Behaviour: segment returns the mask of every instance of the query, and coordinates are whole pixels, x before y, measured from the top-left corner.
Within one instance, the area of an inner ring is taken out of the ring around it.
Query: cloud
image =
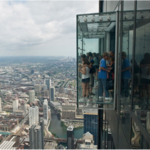
[[[36,55],[40,56],[67,55],[74,55],[75,57],[76,51],[76,15],[82,13],[92,13],[98,11],[98,1],[24,1],[26,0],[16,1],[11,0],[9,1],[0,1],[0,56],[25,56],[32,55],[36,56]]]

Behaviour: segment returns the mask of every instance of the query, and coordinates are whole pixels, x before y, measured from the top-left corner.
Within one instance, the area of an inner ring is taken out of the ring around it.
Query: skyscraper
[[[39,125],[32,125],[29,129],[29,137],[30,145],[30,149],[44,149],[43,134],[43,127],[41,125],[43,124]]]
[[[51,79],[45,79],[44,82],[45,85],[47,85],[47,89],[50,89],[51,85]]]
[[[67,149],[74,149],[74,127],[73,126],[69,126],[67,129]]]
[[[13,100],[13,112],[17,110],[18,110],[18,99],[14,99],[16,100]]]
[[[44,124],[47,125],[48,121],[48,103],[47,99],[45,99],[43,105],[43,112]]]
[[[44,118],[41,117],[40,120],[41,132],[42,130],[41,134],[42,140],[42,149],[44,149],[44,132],[43,134],[44,128]]]
[[[55,93],[55,88],[53,87],[51,87],[49,91],[49,97],[50,101],[54,101]]]
[[[29,93],[29,102],[31,103],[35,101],[35,91],[34,90],[30,90]]]
[[[35,147],[35,138],[36,138],[34,133],[34,129],[36,126],[37,125],[32,125],[29,129],[29,137],[30,145],[30,149],[34,149]]]
[[[36,106],[32,107],[30,107],[29,110],[29,124],[30,126],[35,125],[37,125],[39,122],[39,108]]]
[[[41,126],[37,125],[34,130],[36,131],[34,131],[35,133],[35,138],[36,136],[35,143],[35,149],[41,149],[42,147],[42,143],[41,130]]]
[[[96,111],[92,110],[87,110],[86,112],[85,110],[84,117],[84,133],[89,132],[93,135],[94,139],[94,143],[96,146],[97,142],[97,137],[98,133],[97,135],[98,131],[98,115]]]

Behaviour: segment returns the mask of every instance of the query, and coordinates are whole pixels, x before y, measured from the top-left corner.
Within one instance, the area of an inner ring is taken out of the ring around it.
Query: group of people
[[[104,101],[105,99],[105,103],[107,101],[111,102],[113,99],[113,92],[111,97],[110,94],[109,90],[113,90],[114,86],[111,87],[111,89],[109,89],[108,80],[111,80],[112,85],[114,85],[114,73],[115,61],[114,52],[110,51],[109,53],[105,52],[102,54],[102,58],[99,54],[93,53],[90,52],[85,55],[86,54],[82,54],[81,57],[82,64],[79,64],[79,71],[82,75],[82,95],[83,99],[80,101],[86,102],[88,101],[88,97],[91,95],[94,95],[94,93],[92,93],[92,89],[94,86],[94,76],[96,80],[99,80],[99,102]],[[131,77],[130,65],[129,61],[126,57],[126,53],[124,52],[122,52],[122,57],[123,61],[122,68],[122,73],[123,85],[122,96],[128,97],[129,95],[128,87],[129,85],[129,80]]]
[[[82,97],[83,97],[82,101],[87,102],[88,98],[90,95],[94,95],[94,93],[92,93],[92,90],[94,86],[94,77],[97,81],[99,77],[100,82],[99,87],[99,92],[100,100],[103,94],[103,88],[104,88],[106,100],[108,96],[109,98],[109,93],[107,89],[106,88],[106,84],[107,76],[108,78],[107,71],[110,75],[110,72],[113,80],[114,80],[114,53],[112,52],[109,53],[109,57],[107,52],[103,53],[102,57],[97,53],[92,53],[90,52],[85,55],[86,54],[82,54],[81,57],[82,64],[79,64],[79,71],[82,75]],[[106,62],[107,60],[107,64],[106,66]]]
[[[87,103],[89,96],[94,95],[94,93],[92,93],[92,89],[94,86],[94,79],[95,77],[95,81],[99,81],[99,100],[100,102],[105,100],[105,102],[107,101],[111,102],[113,99],[114,78],[115,59],[114,52],[108,52],[110,53],[104,52],[101,57],[98,53],[92,53],[90,52],[86,54],[82,54],[81,57],[82,64],[79,64],[79,71],[82,75],[82,101]],[[132,59],[130,63],[127,57],[125,52],[122,52],[122,56],[121,81],[121,97],[126,99],[130,99],[129,88],[131,85],[132,80],[131,79],[132,68],[131,65],[134,66],[134,75],[133,79],[134,79],[133,85],[134,93],[137,92],[141,100],[146,99],[149,104],[150,104],[150,55],[149,53],[145,53],[143,58],[141,62],[139,62],[139,66],[135,60],[133,64]],[[111,84],[113,85],[111,88],[110,85]],[[112,81],[110,82],[107,81]],[[110,95],[111,92],[111,97]]]

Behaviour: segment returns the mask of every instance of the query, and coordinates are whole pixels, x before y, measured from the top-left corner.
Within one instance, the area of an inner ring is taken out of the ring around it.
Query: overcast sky
[[[48,1],[42,1],[37,0],[33,1],[19,0],[14,1],[14,0],[7,1],[7,0],[4,1],[0,0],[0,56],[55,56],[59,55],[60,56],[76,56],[76,14],[91,13],[98,12],[98,0],[90,1]]]

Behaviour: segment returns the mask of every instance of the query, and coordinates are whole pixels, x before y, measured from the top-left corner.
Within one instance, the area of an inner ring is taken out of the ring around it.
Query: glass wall
[[[134,70],[134,81],[133,106],[134,104],[133,108],[138,117],[142,124],[149,133],[150,133],[150,115],[149,117],[150,111],[150,51],[149,47],[150,35],[150,21],[148,17],[150,13],[148,12],[150,11],[137,11],[136,33],[135,53]]]
[[[116,10],[117,6],[120,5],[121,1],[121,0],[101,0],[102,2],[103,8],[103,12],[108,12]],[[137,10],[144,10],[149,9],[150,3],[150,1],[148,0],[137,0],[138,5]],[[134,0],[122,0],[124,6],[124,9],[125,11],[130,10],[134,10]]]
[[[150,83],[149,85],[150,77],[150,52],[149,48],[150,34],[150,10],[141,10],[145,5],[148,9],[150,2],[141,1],[137,1],[137,12],[135,8],[136,1],[127,1],[121,2],[121,0],[119,5],[115,8],[116,12],[105,13],[97,14],[92,14],[78,15],[78,26],[80,27],[79,32],[81,32],[82,38],[79,40],[78,38],[78,48],[81,47],[78,51],[78,66],[80,66],[81,60],[81,54],[86,54],[86,58],[90,61],[93,57],[90,58],[87,53],[98,53],[98,66],[99,64],[98,74],[101,70],[100,60],[102,60],[102,54],[105,52],[114,52],[114,83],[113,88],[108,90],[109,96],[114,99],[111,101],[106,101],[106,95],[104,91],[102,91],[102,100],[100,99],[101,95],[101,88],[105,88],[100,85],[100,80],[97,73],[94,77],[94,85],[92,91],[93,95],[91,97],[90,93],[87,101],[83,101],[83,97],[82,76],[83,73],[79,71],[78,74],[78,101],[79,107],[85,108],[100,109],[109,109],[114,110],[111,116],[115,117],[108,120],[111,122],[116,121],[117,130],[116,132],[116,128],[112,127],[112,131],[114,129],[116,134],[115,137],[120,142],[121,135],[126,140],[125,145],[129,145],[126,147],[139,148],[150,148]],[[109,5],[109,1],[104,1],[104,11],[106,12]],[[107,81],[109,81],[109,77],[107,75]],[[109,58],[106,62],[111,60]],[[106,65],[109,67],[109,64]]]
[[[100,61],[104,52],[108,52],[107,55],[109,55],[109,53],[110,49],[114,49],[112,50],[115,51],[115,45],[114,45],[110,48],[110,44],[115,40],[110,37],[116,38],[114,37],[116,36],[112,34],[115,32],[116,16],[116,12],[112,12],[114,13],[96,14],[89,14],[79,15],[77,16],[78,36],[77,42],[78,66],[78,106],[81,108],[89,108],[98,109],[99,106],[104,106],[100,108],[110,109],[114,109],[114,101],[113,97],[114,89],[113,83],[112,82],[112,86],[109,90],[107,86],[107,92],[108,90],[110,100],[106,100],[105,98],[99,99],[99,93],[101,88],[99,88],[100,84],[99,83],[99,79],[98,75],[100,71]],[[106,61],[108,66],[106,67],[109,67],[110,58],[108,57]],[[105,91],[102,91],[102,94],[104,98],[105,96]]]

